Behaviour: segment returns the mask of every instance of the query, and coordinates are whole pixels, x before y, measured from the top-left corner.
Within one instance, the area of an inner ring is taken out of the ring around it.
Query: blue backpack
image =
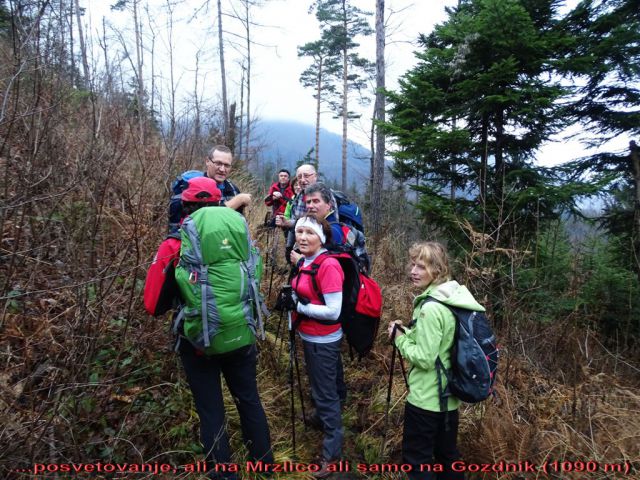
[[[169,215],[168,236],[174,238],[180,239],[179,228],[180,230],[180,223],[184,216],[182,208],[181,194],[187,187],[190,179],[197,177],[205,176],[205,172],[198,170],[189,170],[178,175],[171,185],[172,193],[169,205]],[[229,180],[225,180],[221,193],[223,200],[230,198],[240,193],[237,187]],[[243,215],[244,206],[236,210]]]
[[[363,220],[361,211],[357,205],[349,200],[347,196],[343,192],[335,190],[331,190],[337,203],[338,216],[340,221],[354,227],[364,234]]]
[[[436,368],[438,375],[438,382],[441,410],[446,412],[447,397],[452,395],[467,403],[477,403],[486,399],[493,394],[493,386],[496,379],[499,354],[495,336],[484,313],[450,306],[429,296],[425,301],[430,302],[438,302],[447,307],[454,315],[456,322],[454,341],[451,352],[451,370],[446,370],[439,356],[436,360]],[[447,389],[442,389],[442,373],[447,378]]]
[[[199,170],[191,170],[181,173],[171,184],[172,195],[170,199],[169,210],[169,235],[179,239],[180,237],[179,232],[180,222],[183,216],[181,198],[182,192],[187,188],[189,179],[204,176],[204,172]]]

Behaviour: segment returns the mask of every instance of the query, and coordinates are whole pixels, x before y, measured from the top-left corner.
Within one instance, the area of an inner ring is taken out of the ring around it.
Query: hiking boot
[[[321,460],[318,464],[320,465],[320,469],[317,471],[312,473],[313,478],[318,479],[324,479],[328,477],[333,473],[335,473],[335,462],[333,461]],[[329,470],[329,466],[333,466],[331,470]]]
[[[322,423],[319,418],[315,409],[314,409],[310,411],[310,412],[306,417],[306,425],[314,429],[319,431],[323,431],[323,428]]]

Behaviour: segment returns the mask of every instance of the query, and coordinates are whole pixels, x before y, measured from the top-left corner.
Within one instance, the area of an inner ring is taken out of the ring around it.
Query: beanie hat
[[[214,179],[202,176],[203,177],[196,177],[188,180],[188,185],[181,195],[181,200],[184,202],[202,202],[206,203],[219,202],[221,199],[221,193]]]

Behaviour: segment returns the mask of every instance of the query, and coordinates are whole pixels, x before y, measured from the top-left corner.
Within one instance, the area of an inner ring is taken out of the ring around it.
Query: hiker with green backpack
[[[180,356],[200,420],[200,434],[205,453],[210,478],[238,479],[237,474],[225,467],[233,460],[225,425],[225,413],[220,374],[224,376],[239,413],[243,439],[252,460],[273,463],[269,429],[257,389],[256,372],[257,355],[255,339],[261,328],[262,302],[258,289],[262,266],[257,251],[252,245],[247,224],[243,216],[230,208],[218,206],[222,195],[214,180],[206,177],[196,177],[189,180],[187,188],[182,192],[182,207],[187,215],[180,228],[180,240],[171,235],[161,244],[147,275],[144,294],[145,307],[150,314],[158,316],[173,308],[179,308],[173,325],[177,339],[176,350]]]
[[[457,317],[453,311],[465,311],[473,317],[484,312],[484,308],[476,301],[466,287],[451,279],[450,271],[445,247],[438,242],[426,242],[413,245],[409,252],[411,267],[410,278],[415,287],[424,291],[414,299],[413,320],[405,330],[400,321],[390,322],[388,330],[389,337],[401,355],[412,364],[408,380],[409,393],[405,406],[402,446],[402,463],[411,465],[412,471],[408,473],[410,480],[437,479],[458,480],[464,478],[463,473],[452,471],[451,464],[460,459],[457,442],[459,398],[452,393],[449,385],[450,373],[457,357],[453,351],[457,335]]]

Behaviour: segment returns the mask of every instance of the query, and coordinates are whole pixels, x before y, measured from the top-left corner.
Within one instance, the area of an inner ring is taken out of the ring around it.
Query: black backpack
[[[436,358],[436,366],[441,407],[442,411],[446,410],[447,397],[452,395],[467,403],[477,403],[486,399],[493,394],[493,386],[496,379],[499,355],[499,350],[496,343],[496,338],[484,313],[450,306],[432,297],[427,297],[426,302],[438,302],[447,307],[454,315],[456,322],[454,341],[451,352],[451,370],[446,370],[440,358]],[[442,389],[442,373],[447,378],[447,389]]]

